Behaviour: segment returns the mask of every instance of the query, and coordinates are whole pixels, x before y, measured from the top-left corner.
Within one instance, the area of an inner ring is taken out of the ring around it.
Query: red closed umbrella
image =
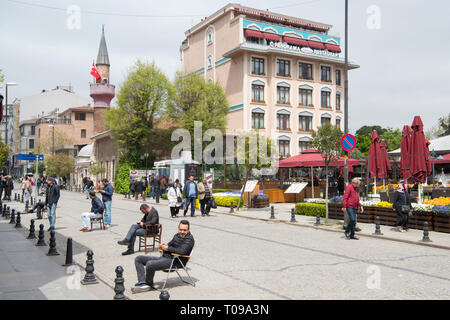
[[[371,137],[371,143],[368,155],[368,158],[366,162],[366,167],[370,175],[369,177],[378,178],[386,178],[387,174],[385,161],[382,155],[379,140],[379,136],[376,130],[374,130]]]
[[[387,176],[390,174],[392,170],[387,151],[387,146],[385,140],[382,140],[380,144],[381,154],[383,161],[385,164],[385,165]]]
[[[401,140],[401,151],[400,170],[400,174],[403,179],[408,179],[411,177],[410,164],[410,152],[409,154],[411,135],[411,130],[409,126],[405,125],[403,129]]]
[[[428,173],[428,168],[429,152],[423,130],[423,123],[420,116],[416,116],[411,127],[413,131],[412,132],[411,137],[410,148],[409,153],[411,158],[410,167],[411,174],[414,179],[419,182],[424,183],[426,180]]]

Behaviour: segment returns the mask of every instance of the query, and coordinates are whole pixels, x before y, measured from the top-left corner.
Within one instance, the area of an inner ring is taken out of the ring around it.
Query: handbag
[[[408,205],[401,205],[401,212],[404,214],[410,214],[411,212],[412,211],[410,206]]]
[[[210,201],[211,201],[211,208],[216,209],[217,209],[217,205],[216,205],[214,197],[212,197]]]

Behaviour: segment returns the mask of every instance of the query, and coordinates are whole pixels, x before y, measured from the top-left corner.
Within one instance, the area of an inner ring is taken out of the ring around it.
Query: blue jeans
[[[349,222],[345,231],[347,232],[345,233],[350,233],[350,237],[354,237],[355,233],[355,229],[357,214],[357,209],[355,208],[347,208],[347,213],[349,217]]]
[[[146,230],[142,227],[135,224],[136,225],[132,225],[126,237],[125,237],[129,242],[128,248],[131,250],[134,250],[134,246],[135,242],[137,236],[144,236]]]
[[[189,207],[190,204],[191,206],[191,216],[194,216],[195,214],[195,206],[196,198],[194,197],[188,197],[187,199],[186,197],[186,202],[185,206],[184,213],[186,213]]]
[[[47,207],[47,212],[50,225],[50,227],[55,228],[56,218],[56,211],[57,203],[53,203],[55,204],[48,204]]]
[[[105,207],[104,218],[104,224],[110,226],[111,226],[111,207],[112,201],[105,201],[104,203]]]
[[[30,194],[26,192],[25,194],[24,201],[24,202],[29,201],[30,197]]]
[[[89,195],[90,189],[86,188],[86,199],[89,199]]]

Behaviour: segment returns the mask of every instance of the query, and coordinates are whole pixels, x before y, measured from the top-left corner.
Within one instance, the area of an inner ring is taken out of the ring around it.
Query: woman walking
[[[411,197],[409,193],[408,186],[404,181],[401,181],[395,193],[393,203],[394,211],[396,211],[398,217],[396,225],[398,232],[404,232],[408,230],[408,226],[409,214],[412,210],[411,201]]]
[[[172,187],[170,187],[167,195],[168,197],[171,214],[171,218],[177,217],[180,208],[182,204],[182,202],[181,191],[176,182],[174,182]]]

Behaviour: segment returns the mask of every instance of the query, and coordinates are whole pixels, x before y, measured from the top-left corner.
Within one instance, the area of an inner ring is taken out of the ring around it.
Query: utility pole
[[[345,134],[349,134],[348,119],[348,0],[345,0],[345,68],[344,75],[345,79],[344,84],[344,116]],[[347,185],[349,184],[348,173],[349,175],[348,168],[348,161],[349,153],[350,152],[346,151],[344,174],[345,184]]]

